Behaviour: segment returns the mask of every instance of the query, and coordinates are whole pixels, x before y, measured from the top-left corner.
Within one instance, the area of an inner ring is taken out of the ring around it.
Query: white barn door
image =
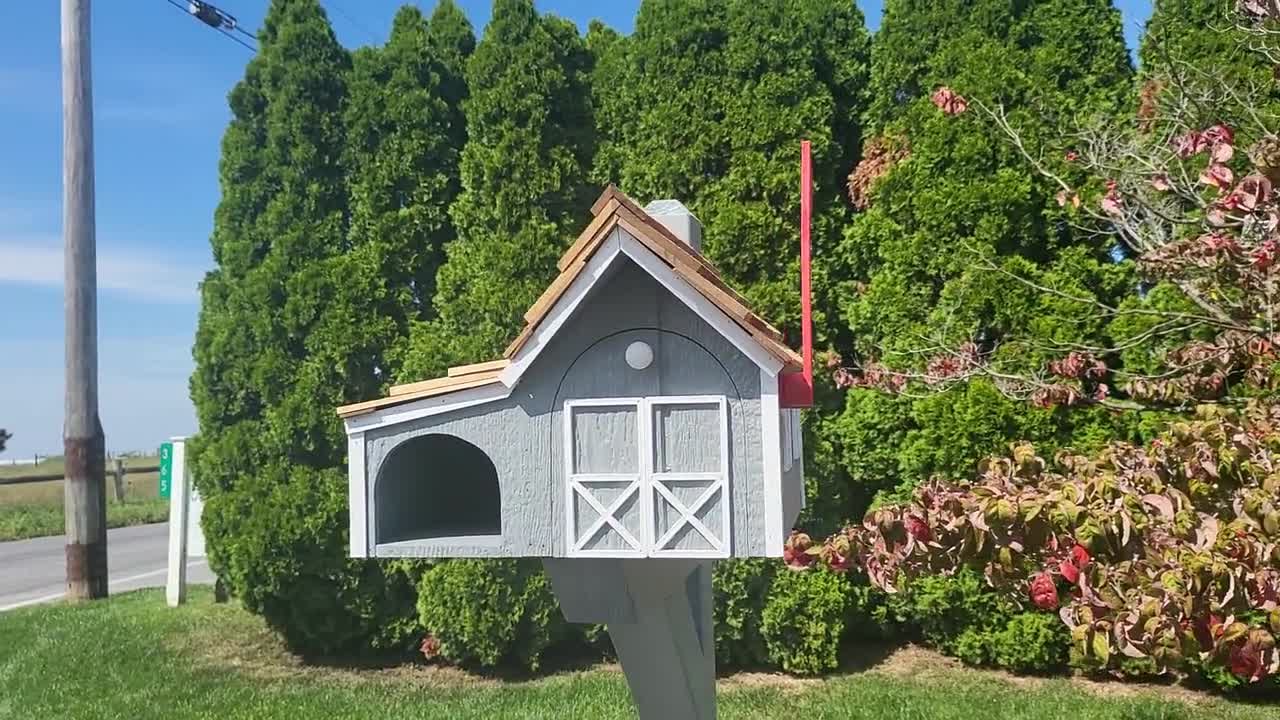
[[[566,522],[569,556],[626,557],[728,557],[730,545],[727,400],[722,396],[670,397],[575,400],[565,402]]]
[[[643,507],[645,495],[642,489],[641,436],[643,429],[642,401],[638,399],[566,401],[564,417],[566,421],[565,444],[569,556],[644,557],[647,549]]]
[[[727,408],[725,397],[674,397],[652,398],[647,401],[651,451],[647,481],[652,502],[651,511],[652,541],[650,547],[650,556],[703,557],[727,557],[729,548],[728,471],[729,466]]]

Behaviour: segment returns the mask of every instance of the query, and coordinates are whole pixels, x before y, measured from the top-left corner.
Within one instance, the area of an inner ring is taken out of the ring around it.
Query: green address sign
[[[159,475],[159,496],[164,499],[169,499],[171,494],[172,486],[172,463],[173,447],[172,443],[164,443],[160,446],[159,453],[160,464]]]

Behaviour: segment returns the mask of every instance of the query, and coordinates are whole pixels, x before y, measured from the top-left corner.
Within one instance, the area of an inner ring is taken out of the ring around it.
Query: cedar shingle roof
[[[555,304],[585,268],[588,260],[614,229],[620,227],[634,237],[698,292],[715,305],[752,337],[762,348],[782,362],[784,371],[801,371],[803,364],[802,357],[784,343],[780,332],[749,308],[745,300],[724,281],[714,267],[686,243],[677,238],[626,195],[611,184],[592,206],[594,218],[558,261],[560,273],[525,314],[525,327],[504,353],[504,358],[496,361],[451,368],[447,377],[395,386],[387,397],[340,407],[337,413],[343,417],[352,417],[390,406],[500,382],[498,377],[520,350],[524,347]]]

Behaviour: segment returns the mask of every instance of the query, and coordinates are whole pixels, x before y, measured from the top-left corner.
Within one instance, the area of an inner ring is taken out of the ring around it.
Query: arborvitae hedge
[[[911,347],[928,327],[948,326],[953,340],[979,329],[1103,338],[1109,329],[970,266],[966,248],[1020,272],[1114,300],[1132,291],[1132,279],[1107,258],[1107,248],[1072,234],[1046,185],[977,116],[943,117],[927,98],[939,84],[1004,105],[1034,143],[1077,114],[1118,113],[1132,95],[1131,70],[1115,9],[1106,1],[889,0],[873,47],[855,5],[834,0],[646,0],[628,37],[594,22],[585,39],[566,21],[538,13],[530,0],[499,0],[479,45],[461,9],[444,0],[427,20],[414,8],[400,11],[387,46],[348,53],[337,43],[317,0],[273,0],[255,57],[233,93],[220,173],[223,192],[211,241],[216,265],[204,283],[192,392],[202,428],[193,450],[213,566],[249,608],[264,615],[295,648],[308,651],[405,650],[435,632],[447,657],[483,666],[512,662],[533,668],[546,648],[576,634],[561,627],[535,564],[381,563],[346,560],[345,444],[333,406],[378,395],[392,382],[428,378],[451,364],[492,358],[519,327],[521,315],[555,273],[555,259],[587,220],[587,205],[610,180],[641,200],[672,196],[686,202],[707,226],[705,251],[765,314],[798,340],[798,139],[813,140],[816,184],[815,283],[819,344],[850,356]],[[1016,438],[1087,445],[1126,435],[1126,427],[1099,412],[1064,416],[1006,401],[987,384],[924,400],[834,391],[823,381],[819,410],[805,415],[810,507],[803,522],[819,531],[860,513],[875,493],[941,471],[966,474],[977,459]],[[726,664],[780,664],[804,673],[830,668],[855,616],[894,629],[927,611],[872,597],[847,579],[732,562],[716,571],[718,652]],[[982,643],[1001,665],[1040,668],[1042,629],[1013,619],[1003,640]],[[889,149],[884,171],[872,179],[857,210],[845,197],[845,178],[860,160]],[[478,577],[493,591],[465,597]]]
[[[852,3],[829,0],[647,0],[641,3],[634,33],[611,45],[598,64],[594,81],[600,146],[593,175],[598,183],[613,182],[638,199],[675,198],[687,204],[704,225],[704,252],[761,313],[782,328],[796,347],[799,343],[799,139],[813,142],[815,197],[813,225],[815,325],[818,347],[840,342],[842,328],[835,322],[837,261],[836,248],[842,228],[852,220],[852,209],[844,199],[843,178],[857,160],[862,134],[859,118],[867,85],[869,40],[862,15]],[[823,495],[844,493],[844,475],[821,437],[833,407],[806,414],[806,463],[812,491]]]
[[[447,259],[440,271],[434,304],[438,318],[415,328],[405,370],[418,378],[439,375],[448,365],[494,359],[520,328],[522,315],[556,274],[556,260],[589,216],[587,210],[598,190],[588,185],[586,174],[594,151],[589,79],[592,61],[576,28],[565,20],[538,14],[530,0],[496,0],[489,24],[466,69],[469,97],[463,104],[469,137],[461,158],[462,192],[451,211],[459,237],[446,248]]]
[[[443,210],[450,199],[446,108],[435,96],[436,72],[421,52],[422,22],[411,10],[401,15],[388,48],[364,51],[353,75],[351,56],[338,43],[317,0],[273,0],[259,39],[260,51],[230,96],[233,118],[224,138],[220,176],[223,193],[212,239],[215,267],[203,282],[192,391],[202,432],[193,444],[194,475],[206,502],[203,520],[213,567],[248,608],[262,614],[296,649],[322,651],[405,648],[417,632],[412,613],[414,589],[410,579],[381,564],[347,560],[346,443],[334,406],[379,394],[385,385],[389,351],[421,304],[420,289],[448,226]],[[390,85],[406,98],[376,97]]]
[[[385,284],[379,296],[378,314],[395,320],[380,348],[389,351],[377,359],[380,377],[395,377],[398,369],[392,348],[403,340],[411,323],[431,316],[437,271],[444,257],[443,247],[456,236],[448,211],[459,192],[458,168],[462,145],[466,137],[465,120],[455,107],[465,93],[465,84],[456,67],[473,45],[469,24],[452,2],[439,6],[430,24],[418,9],[407,5],[396,16],[388,43],[383,48],[364,48],[356,52],[345,117],[348,135],[346,159],[351,213],[350,254],[373,265]]]
[[[927,350],[937,338],[954,347],[979,335],[1054,338],[1066,333],[1081,341],[1100,338],[1106,329],[1063,302],[1062,307],[982,265],[988,259],[1007,269],[1111,300],[1133,288],[1106,255],[1109,248],[1073,232],[1054,198],[1057,189],[1038,176],[976,107],[958,117],[944,115],[929,99],[943,85],[993,106],[1002,105],[1033,146],[1087,115],[1119,113],[1132,89],[1132,71],[1122,36],[1119,12],[1106,0],[1017,3],[971,0],[930,3],[887,1],[883,24],[874,41],[867,155],[877,146],[894,150],[863,190],[864,211],[848,225],[839,252],[844,273],[840,315],[853,341],[845,353],[851,359]],[[813,510],[815,521],[859,515],[873,492],[921,481],[937,471],[961,476],[972,471],[977,460],[1020,436],[1052,445],[1103,440],[1120,432],[1103,413],[1066,415],[1007,399],[984,381],[960,390],[915,401],[864,390],[849,392],[844,418],[836,424],[831,440],[853,486],[845,497],[819,497]]]

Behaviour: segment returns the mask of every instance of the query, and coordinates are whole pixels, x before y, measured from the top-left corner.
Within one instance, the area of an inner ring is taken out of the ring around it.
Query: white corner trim
[[[627,232],[619,229],[619,242],[621,251],[639,265],[674,295],[763,370],[775,375],[783,369],[783,362],[770,353],[718,307],[685,281],[651,251]]]
[[[764,486],[765,538],[764,557],[781,557],[786,530],[783,526],[782,465],[781,411],[779,403],[777,374],[766,373],[762,368],[760,376],[761,436],[763,461]]]
[[[348,477],[350,558],[368,558],[369,543],[367,521],[367,504],[368,486],[366,480],[367,467],[365,457],[365,436],[362,431],[348,436]]]
[[[533,335],[517,353],[510,364],[497,376],[501,383],[511,389],[534,361],[549,344],[550,340],[570,318],[620,254],[616,228],[595,252],[583,270],[574,280],[543,318]]]
[[[510,395],[512,389],[500,383],[492,384],[437,396],[424,398],[346,419],[345,423],[346,431],[349,436],[379,428],[504,399]]]

